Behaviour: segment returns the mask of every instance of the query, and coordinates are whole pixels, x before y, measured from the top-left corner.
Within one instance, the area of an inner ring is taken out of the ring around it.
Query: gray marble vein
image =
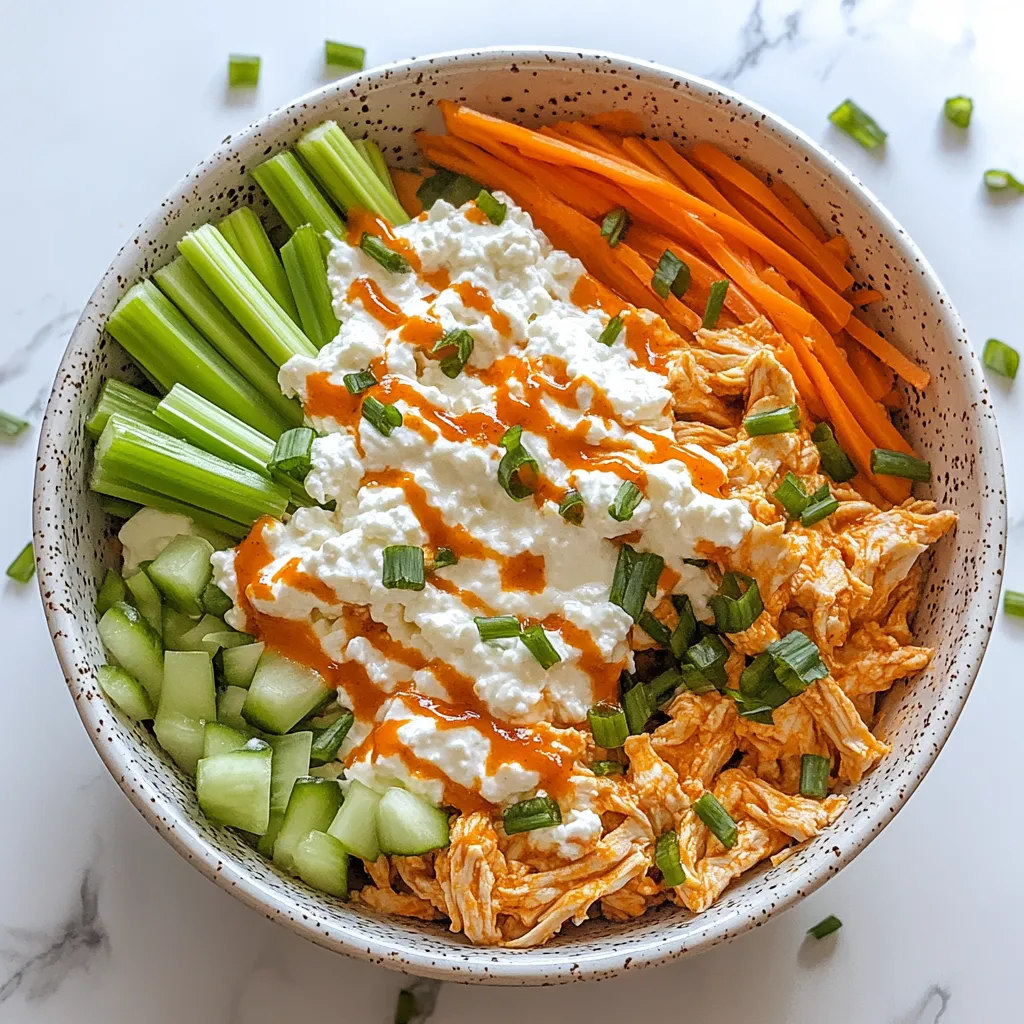
[[[52,932],[17,928],[3,929],[12,948],[0,950],[0,957],[14,968],[0,987],[0,1005],[19,992],[30,1002],[44,1000],[56,992],[72,972],[89,970],[97,958],[108,954],[110,950],[108,934],[99,914],[97,881],[90,866],[83,874],[76,903],[63,923]]]
[[[786,44],[792,43],[799,38],[802,11],[797,8],[784,16],[781,32],[770,37],[766,28],[763,10],[763,0],[756,0],[741,31],[741,50],[735,61],[725,69],[710,76],[727,85],[734,84],[745,72],[758,65],[766,53]]]
[[[25,343],[13,349],[0,360],[0,385],[17,380],[25,375],[40,352],[47,349],[55,343],[65,344],[78,314],[77,310],[65,308],[51,317],[35,330]],[[30,404],[19,412],[24,418],[30,419],[42,412],[50,392],[50,385],[48,381],[37,389]]]
[[[938,1024],[945,1016],[950,1000],[951,994],[948,988],[934,983],[929,987],[921,998],[909,1012],[895,1020],[892,1024]]]

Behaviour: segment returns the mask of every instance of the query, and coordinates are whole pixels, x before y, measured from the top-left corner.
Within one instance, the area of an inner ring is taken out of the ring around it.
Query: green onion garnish
[[[279,436],[267,465],[268,470],[284,473],[298,480],[303,481],[312,468],[311,456],[315,433],[311,428],[303,426],[288,429]]]
[[[707,791],[693,804],[693,810],[708,828],[726,848],[731,848],[736,845],[738,837],[738,826],[712,792]]]
[[[231,54],[229,58],[229,83],[230,87],[247,86],[257,86],[259,78],[261,59],[256,55],[245,55]]]
[[[672,667],[659,674],[647,683],[648,695],[655,706],[659,707],[663,705],[673,696],[684,682],[683,674],[679,668]]]
[[[577,490],[571,489],[563,497],[558,508],[559,515],[569,523],[578,526],[582,524],[585,512],[585,505],[581,495]]]
[[[671,638],[671,631],[649,611],[643,611],[636,624],[662,647],[668,649]]]
[[[1004,592],[1004,600],[1003,605],[1005,613],[1015,616],[1024,617],[1024,593],[1010,590]]]
[[[629,572],[623,591],[621,601],[616,601],[612,594],[608,600],[619,605],[636,623],[640,619],[648,595],[655,596],[658,580],[664,567],[664,561],[662,557],[653,553],[637,553],[632,551]],[[613,578],[613,595],[615,591],[615,582]],[[617,563],[616,572],[617,577],[619,568]],[[620,562],[623,557],[620,550]]]
[[[383,566],[382,583],[385,588],[420,591],[425,587],[425,559],[422,547],[410,545],[391,545],[383,549]]]
[[[432,572],[444,567],[447,567],[458,563],[458,559],[454,552],[449,547],[439,547],[427,566],[427,571]]]
[[[29,426],[28,422],[0,410],[0,435],[8,437],[14,437],[19,435]]]
[[[1024,182],[1019,181],[1015,176],[1006,170],[998,169],[989,169],[984,172],[984,185],[991,191],[1001,191],[1010,189],[1020,192],[1024,192]]]
[[[787,702],[792,696],[789,690],[778,681],[775,671],[775,663],[771,654],[766,651],[756,656],[742,671],[739,680],[739,693],[744,697],[762,704],[769,708],[776,708]],[[739,713],[744,714],[742,707]]]
[[[706,569],[711,563],[710,559],[703,558],[685,557],[681,559],[683,563],[700,569]]]
[[[969,126],[973,110],[973,102],[971,98],[964,96],[956,96],[946,99],[944,106],[944,113],[947,120],[958,127],[965,129]]]
[[[520,624],[516,616],[506,615],[491,617],[474,617],[474,621],[478,629],[480,639],[485,642],[502,639],[519,637],[521,630]]]
[[[822,799],[828,794],[828,784],[831,761],[829,757],[813,754],[803,754],[801,760],[801,769],[799,786],[801,795],[818,799]]]
[[[856,468],[836,440],[829,424],[822,422],[815,427],[811,434],[811,438],[818,449],[822,469],[835,482],[842,483],[852,479],[856,474]]]
[[[369,422],[385,437],[390,437],[395,428],[402,425],[403,421],[402,413],[395,405],[382,403],[372,396],[368,396],[362,402],[361,411],[362,417]]]
[[[655,850],[655,863],[661,872],[666,886],[675,887],[685,883],[685,874],[681,862],[677,832],[673,831],[664,832],[657,840]]]
[[[800,515],[801,524],[805,527],[810,527],[825,519],[836,511],[839,506],[839,502],[830,492],[827,485],[823,486],[824,493],[819,498],[818,491]]]
[[[459,376],[468,361],[474,347],[473,337],[469,331],[464,329],[454,329],[449,331],[440,339],[434,345],[430,352],[435,353],[444,349],[454,347],[456,352],[441,359],[439,367],[446,376],[453,379]]]
[[[637,683],[623,693],[621,701],[630,735],[637,735],[643,732],[648,721],[656,709],[646,685],[642,683]]]
[[[930,462],[907,454],[886,449],[874,448],[871,453],[870,460],[871,472],[880,475],[895,476],[922,482],[931,481],[931,471]]]
[[[740,573],[729,572],[724,575],[719,592],[708,600],[714,614],[716,628],[722,633],[738,633],[750,628],[762,612],[764,608],[758,585],[753,578]]]
[[[802,692],[812,681],[828,676],[828,670],[822,661],[817,646],[802,632],[794,630],[768,646],[767,651],[772,657],[775,667],[774,671],[778,681],[794,696]]]
[[[630,225],[630,219],[625,209],[619,207],[612,210],[604,217],[601,228],[601,236],[606,239],[610,247],[615,247],[625,235]]]
[[[596,745],[608,749],[614,749],[622,746],[629,734],[625,713],[618,705],[603,702],[592,705],[588,711],[588,720]]]
[[[698,694],[708,693],[718,688],[715,683],[689,662],[682,662],[679,667],[683,683],[689,691]],[[726,693],[731,692],[725,689]]]
[[[761,724],[770,725],[774,724],[772,712],[774,708],[761,698],[748,696],[738,691],[727,688],[720,692],[734,700],[739,716]]]
[[[35,573],[35,565],[33,547],[30,541],[6,569],[7,576],[21,583],[27,583]]]
[[[411,265],[405,257],[389,248],[377,237],[364,231],[360,240],[359,246],[362,251],[385,269],[392,273],[403,274],[411,272]]]
[[[528,466],[535,474],[540,471],[536,460],[521,443],[522,427],[517,425],[508,429],[499,441],[499,445],[507,450],[498,465],[498,481],[507,494],[517,501],[525,499],[534,493],[534,488],[524,483],[520,476],[520,471]]]
[[[847,99],[833,110],[828,116],[831,123],[854,139],[867,149],[872,150],[883,144],[887,138],[887,134],[872,117],[851,100]]]
[[[481,189],[475,200],[477,206],[495,226],[502,225],[507,213],[507,204],[498,200],[487,189]]]
[[[1020,358],[1017,350],[994,338],[989,338],[986,342],[983,354],[983,362],[986,367],[1003,376],[1014,379],[1018,370]]]
[[[834,915],[830,915],[808,930],[807,934],[811,935],[816,939],[821,939],[838,930],[842,927],[842,922]]]
[[[627,544],[623,544],[619,549],[610,592],[608,599],[610,603],[623,607],[626,590],[636,561],[639,556],[635,550]]]
[[[643,492],[631,481],[623,481],[612,504],[608,506],[609,515],[618,522],[624,522],[631,519],[636,509],[644,498]]]
[[[800,413],[796,404],[750,415],[744,419],[743,426],[749,436],[758,436],[771,435],[796,431],[800,425]]]
[[[589,763],[589,767],[595,776],[602,777],[625,774],[625,766],[620,762],[612,760],[598,760]]]
[[[707,634],[698,643],[693,645],[686,651],[685,660],[716,686],[724,687],[727,680],[725,669],[725,664],[729,656],[729,650],[719,636],[712,634]]]
[[[425,209],[429,210],[437,200],[444,199],[457,208],[476,198],[483,187],[480,183],[471,178],[440,168],[421,185],[417,191],[417,197]]]
[[[345,374],[343,378],[343,382],[346,389],[350,394],[357,395],[378,383],[373,373],[370,369],[366,369],[353,373]]]
[[[325,40],[325,48],[324,57],[326,65],[346,67],[356,71],[362,70],[365,63],[365,48],[329,40]]]
[[[525,800],[512,805],[503,812],[505,834],[510,835],[561,824],[562,818],[559,806],[551,797],[543,796]]]
[[[692,604],[688,595],[673,595],[672,602],[679,616],[679,620],[670,637],[669,648],[676,658],[682,658],[686,651],[693,643],[697,633],[697,620],[692,608]]]
[[[788,472],[780,485],[775,491],[773,496],[783,507],[789,519],[797,519],[810,502],[810,498],[800,480],[793,473]]]
[[[670,292],[677,298],[682,298],[690,286],[691,277],[688,265],[669,250],[665,250],[658,263],[651,282],[651,288],[663,299],[667,299]]]
[[[555,664],[561,661],[561,657],[551,642],[542,626],[538,624],[528,627],[519,634],[519,639],[527,648],[545,670],[549,669]]]
[[[620,315],[616,315],[609,320],[599,336],[598,341],[603,344],[610,347],[618,338],[623,329],[624,321]]]
[[[348,709],[343,709],[341,715],[327,727],[315,733],[312,742],[310,754],[310,760],[313,765],[325,765],[336,759],[340,747],[354,723],[354,714]]]
[[[710,287],[709,295],[702,321],[702,329],[715,329],[721,313],[726,295],[730,284],[729,280],[715,281]]]

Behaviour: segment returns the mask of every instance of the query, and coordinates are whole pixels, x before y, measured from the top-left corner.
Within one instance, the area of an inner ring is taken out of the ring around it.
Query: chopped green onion
[[[426,179],[417,190],[417,197],[425,210],[429,210],[440,199],[444,199],[457,208],[474,199],[483,188],[481,184],[470,177],[439,168],[435,173]]]
[[[551,642],[541,625],[537,624],[528,627],[519,634],[519,639],[527,648],[545,670],[549,669],[555,664],[561,661],[561,657]]]
[[[588,766],[595,776],[602,777],[625,774],[625,767],[621,762],[612,760],[598,760],[590,762]]]
[[[807,934],[811,935],[816,939],[821,939],[838,930],[842,927],[842,922],[834,915],[830,915],[808,930]]]
[[[365,48],[349,44],[342,43],[330,40],[325,40],[325,50],[324,55],[325,63],[330,66],[340,66],[356,71],[363,70],[365,62]]]
[[[432,572],[438,569],[454,565],[458,563],[458,558],[454,552],[449,547],[439,547],[427,566],[427,570]]]
[[[674,887],[683,885],[685,881],[685,873],[681,863],[679,849],[678,834],[672,830],[664,833],[658,838],[655,848],[655,863],[661,872],[666,886]]]
[[[619,605],[636,623],[641,618],[648,594],[653,597],[656,593],[658,580],[664,567],[664,561],[662,557],[653,553],[638,554],[633,551],[628,578],[624,587],[621,601],[616,601],[611,594],[608,600]],[[613,578],[613,593],[615,581]]]
[[[636,624],[662,647],[668,649],[671,639],[671,631],[649,611],[643,611]]]
[[[311,456],[315,433],[310,427],[296,427],[285,431],[276,442],[273,452],[267,463],[268,470],[281,472],[298,480],[304,480],[312,468]]]
[[[710,330],[715,328],[721,313],[730,282],[727,280],[715,281],[710,287],[709,295],[702,321],[702,328]]]
[[[551,797],[543,796],[524,800],[510,806],[503,812],[505,834],[510,835],[558,825],[562,822],[561,812],[558,804]]]
[[[999,191],[1011,189],[1020,192],[1024,192],[1024,182],[1019,181],[1015,176],[1006,170],[996,169],[989,169],[984,172],[984,185],[991,191]]]
[[[475,200],[477,206],[495,226],[500,225],[504,222],[507,211],[507,204],[496,199],[491,192],[485,189],[481,189]]]
[[[693,810],[707,827],[726,848],[731,848],[735,846],[738,838],[738,827],[725,808],[710,791],[706,791],[693,805]]]
[[[243,206],[224,217],[216,226],[231,247],[278,304],[296,324],[301,323],[289,281],[280,257],[274,248],[258,215],[249,206]]]
[[[614,749],[622,746],[629,734],[625,713],[620,706],[603,702],[592,705],[588,711],[588,720],[596,745],[608,749]]]
[[[702,558],[684,557],[682,560],[683,563],[700,569],[705,569],[709,567],[711,563],[710,559]]]
[[[425,561],[423,548],[411,545],[393,545],[383,548],[383,564],[382,583],[385,588],[418,591],[423,590],[425,585]]]
[[[675,694],[679,687],[684,681],[683,673],[677,667],[672,667],[659,674],[647,683],[648,694],[652,702],[659,707],[666,703]]]
[[[830,122],[869,150],[873,150],[885,142],[887,134],[870,115],[869,115],[852,100],[848,99],[834,109],[829,115]]]
[[[797,630],[793,630],[785,636],[769,645],[767,651],[774,661],[776,678],[794,696],[799,695],[811,683],[828,675],[828,671],[821,658],[817,646],[803,633]]]
[[[709,680],[717,686],[724,687],[727,680],[725,669],[725,664],[729,656],[729,650],[720,638],[714,634],[707,634],[696,644],[687,649],[685,656],[685,660],[704,675]]]
[[[558,508],[558,514],[570,524],[578,526],[583,523],[585,512],[585,505],[581,495],[576,489],[571,489],[563,497]]]
[[[354,714],[348,709],[343,709],[341,715],[333,722],[323,729],[315,733],[312,742],[310,754],[310,760],[312,765],[318,766],[327,764],[336,759],[340,747],[354,723]]]
[[[334,311],[325,258],[319,235],[311,225],[306,224],[295,230],[290,238],[281,249],[281,258],[303,330],[319,351],[336,338],[341,323]]]
[[[317,231],[322,249],[329,249],[331,243],[324,237],[325,233],[339,239],[345,238],[345,225],[293,152],[285,151],[272,157],[252,170],[252,175],[289,228],[293,231],[308,223]]]
[[[772,435],[796,431],[800,425],[800,413],[797,405],[791,405],[750,415],[744,419],[743,426],[749,436],[759,436]]]
[[[752,697],[735,690],[727,688],[720,692],[734,700],[739,716],[761,724],[770,725],[774,724],[772,707],[760,697]]]
[[[689,288],[691,278],[690,269],[685,262],[666,249],[660,258],[651,281],[651,288],[663,299],[667,299],[670,293],[677,298],[681,298]]]
[[[627,587],[635,564],[638,557],[637,553],[628,543],[620,546],[608,600],[611,603],[622,607]]]
[[[973,110],[973,102],[971,98],[964,96],[956,96],[945,99],[944,108],[944,113],[947,120],[958,127],[965,129],[969,126]]]
[[[453,379],[459,376],[469,359],[474,347],[474,340],[472,334],[466,329],[452,329],[436,342],[431,350],[432,354],[454,346],[456,352],[441,359],[439,367],[446,376]]]
[[[1004,601],[1003,605],[1005,613],[1015,616],[1024,617],[1024,593],[1010,590],[1004,592]]]
[[[617,340],[623,329],[624,323],[623,318],[619,315],[611,317],[598,338],[599,342],[610,347]]]
[[[623,481],[612,504],[608,506],[609,515],[618,522],[624,522],[631,519],[636,509],[644,498],[643,492],[631,481]]]
[[[683,661],[679,667],[683,683],[689,691],[698,694],[708,693],[718,688],[715,683],[692,664]]]
[[[228,73],[229,85],[233,87],[246,86],[257,86],[259,78],[261,59],[258,55],[247,55],[231,54],[229,58]]]
[[[813,754],[803,754],[801,760],[801,770],[799,787],[801,795],[808,797],[822,799],[827,795],[831,761],[829,757]]]
[[[822,422],[815,427],[811,434],[811,438],[818,449],[821,466],[825,473],[836,483],[843,483],[853,478],[857,471],[851,460],[838,443],[829,424]]]
[[[986,367],[1001,375],[1012,379],[1016,377],[1020,359],[1017,350],[997,339],[989,338],[986,342],[983,354],[983,362]]]
[[[905,453],[884,449],[876,448],[871,450],[870,463],[871,472],[880,475],[895,476],[922,482],[931,481],[931,469],[930,462]]]
[[[402,412],[395,405],[382,403],[371,395],[363,399],[361,410],[361,415],[385,437],[390,437],[394,429],[403,424]]]
[[[507,450],[498,465],[498,481],[507,494],[515,500],[520,501],[533,494],[535,489],[522,480],[519,472],[525,468],[531,469],[534,475],[540,471],[536,460],[521,443],[522,427],[517,425],[508,429],[499,441],[499,445]]]
[[[481,641],[488,642],[498,639],[515,638],[519,636],[521,631],[520,623],[515,616],[506,615],[491,617],[475,617],[474,619]]]
[[[789,690],[778,681],[775,672],[775,663],[771,654],[766,651],[758,655],[741,672],[739,682],[739,692],[744,698],[761,703],[771,709],[778,707],[787,702],[792,696]]]
[[[679,620],[670,637],[669,648],[676,658],[682,658],[686,651],[693,643],[697,633],[697,620],[692,608],[692,604],[688,595],[673,595],[672,602],[679,616]]]
[[[801,524],[805,527],[810,527],[825,519],[836,511],[839,507],[839,501],[830,492],[826,484],[819,491],[825,491],[819,496],[818,491],[800,515]]]
[[[642,733],[649,719],[656,709],[647,686],[643,683],[637,683],[624,692],[621,699],[622,706],[630,734],[635,735]]]
[[[21,583],[27,583],[35,573],[35,563],[32,543],[30,541],[21,551],[7,568],[6,572],[7,576]]]
[[[788,472],[780,485],[775,491],[773,496],[783,507],[789,519],[797,519],[810,502],[810,497],[807,493],[802,483],[792,472]]]
[[[613,248],[623,239],[630,225],[630,219],[626,210],[620,206],[610,211],[604,218],[601,227],[601,237],[605,238],[609,246]]]
[[[374,386],[379,383],[370,368],[353,373],[345,374],[343,378],[343,382],[346,389],[350,394],[356,395]]]
[[[708,600],[714,614],[716,628],[722,633],[738,633],[750,628],[761,614],[764,608],[757,581],[750,577],[740,573],[728,572],[723,578],[719,592]],[[741,582],[746,589],[741,592]]]
[[[20,435],[29,426],[28,422],[0,410],[0,436],[13,437]]]
[[[360,249],[386,270],[392,273],[403,274],[411,272],[412,268],[410,263],[405,257],[389,248],[377,237],[367,232],[363,232],[359,245]]]

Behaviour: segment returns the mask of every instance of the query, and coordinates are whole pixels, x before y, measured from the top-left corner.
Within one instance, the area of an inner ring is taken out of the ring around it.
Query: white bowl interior
[[[895,222],[851,176],[795,130],[725,90],[651,64],[580,51],[520,49],[461,52],[377,69],[324,88],[284,108],[227,143],[190,173],[122,248],[88,303],[60,367],[42,429],[35,498],[35,536],[44,604],[68,685],[91,737],[118,783],[151,824],[206,875],[272,919],[278,919],[321,945],[411,972],[451,980],[539,984],[598,978],[695,952],[728,939],[810,892],[851,860],[902,806],[938,753],[968,694],[986,645],[998,596],[1005,534],[1005,500],[998,440],[980,369],[948,299],[925,260]],[[93,612],[96,580],[112,558],[108,525],[87,485],[91,450],[82,426],[105,376],[135,377],[125,353],[101,329],[106,316],[129,285],[175,257],[175,242],[188,230],[247,202],[265,214],[266,202],[246,171],[329,117],[353,132],[372,134],[394,166],[419,164],[413,131],[440,128],[437,98],[458,99],[531,126],[616,107],[636,111],[652,133],[679,143],[706,138],[789,183],[852,244],[857,277],[886,293],[886,304],[873,319],[905,352],[930,368],[934,382],[924,396],[911,395],[905,427],[916,448],[933,463],[932,498],[960,514],[959,527],[933,553],[929,584],[917,618],[918,637],[938,650],[930,669],[885,700],[881,724],[894,752],[851,792],[849,807],[834,827],[777,868],[754,870],[701,917],[667,906],[622,925],[597,919],[578,929],[570,925],[549,945],[529,952],[472,947],[440,926],[378,917],[319,894],[276,871],[229,832],[209,826],[197,807],[193,786],[169,763],[145,730],[112,712],[95,685],[95,668],[104,661]]]

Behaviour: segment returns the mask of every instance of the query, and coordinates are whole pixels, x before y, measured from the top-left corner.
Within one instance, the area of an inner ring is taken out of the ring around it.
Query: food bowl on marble
[[[978,672],[997,607],[1006,527],[1003,469],[993,412],[978,363],[949,299],[924,257],[886,210],[847,170],[791,126],[728,90],[662,66],[601,53],[547,48],[497,48],[443,54],[372,69],[311,92],[228,140],[184,178],[122,247],[88,301],[58,371],[40,435],[34,502],[34,540],[45,612],[67,683],[88,734],[116,781],[150,824],[207,877],[260,912],[324,947],[420,975],[465,982],[543,984],[603,978],[699,952],[734,937],[801,899],[849,863],[885,827],[919,784],[951,731]],[[130,285],[172,259],[181,235],[247,201],[274,219],[247,170],[327,118],[376,139],[394,166],[415,166],[420,160],[412,134],[418,128],[440,128],[436,99],[453,98],[531,126],[619,107],[637,113],[651,132],[674,141],[709,140],[793,185],[817,214],[850,240],[857,277],[886,290],[886,300],[873,325],[891,329],[903,350],[930,370],[933,383],[925,394],[908,393],[905,433],[933,468],[930,497],[959,514],[959,527],[934,550],[916,628],[920,641],[937,649],[929,669],[887,693],[879,722],[894,751],[849,793],[850,805],[834,826],[779,865],[750,871],[701,916],[666,905],[624,924],[601,920],[566,929],[545,947],[527,950],[473,947],[438,924],[378,916],[317,893],[295,879],[282,875],[231,832],[208,824],[199,809],[193,784],[171,765],[145,728],[112,711],[96,683],[96,668],[106,660],[96,631],[95,586],[107,564],[114,564],[110,526],[88,484],[91,446],[83,426],[105,377],[138,378],[130,360],[102,328],[107,316]]]

